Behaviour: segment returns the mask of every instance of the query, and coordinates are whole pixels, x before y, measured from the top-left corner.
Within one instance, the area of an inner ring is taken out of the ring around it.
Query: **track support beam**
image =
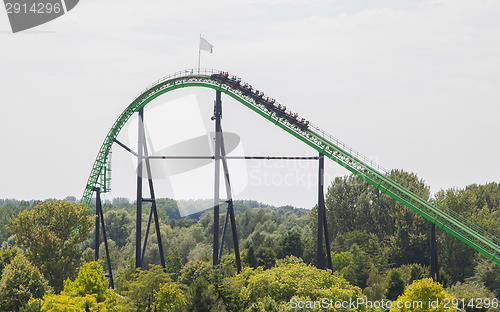
[[[146,140],[144,125],[144,108],[140,108],[138,112],[138,148],[137,153],[133,153],[133,151],[120,142],[115,140],[118,144],[130,152],[137,155],[137,196],[136,201],[137,205],[136,216],[136,259],[135,264],[136,268],[140,268],[143,266],[145,253],[152,219],[154,219],[161,265],[165,270],[165,261],[157,211],[156,201],[152,176],[150,161],[148,157],[148,150]],[[142,208],[143,202],[151,202],[151,207],[143,245],[142,242]],[[143,162],[145,162],[148,179],[148,183],[150,194],[150,198],[144,198],[143,195],[142,185],[143,173]]]
[[[324,196],[324,155],[321,153],[319,153],[318,172],[318,193],[317,216],[317,269],[325,269],[324,263],[323,242],[323,232],[324,234],[325,244],[327,256],[327,261],[328,269],[332,270],[332,265],[329,239],[327,223],[326,216],[326,210]]]
[[[213,265],[216,266],[219,264],[218,250],[219,242],[219,218],[220,196],[219,188],[220,184],[220,158],[221,151],[220,147],[221,125],[222,106],[221,97],[221,91],[216,89],[216,99],[214,105],[214,114],[213,118],[215,121],[215,156],[214,189],[214,208],[213,231]]]
[[[105,275],[108,277],[109,285],[110,288],[114,289],[114,283],[112,271],[109,251],[106,232],[105,228],[105,224],[103,216],[102,207],[101,196],[100,198],[101,189],[98,187],[96,187],[92,190],[96,192],[96,224],[95,247],[96,245],[95,252],[95,261],[99,261],[99,248],[100,242],[99,237],[100,239],[99,230],[99,219],[102,226],[102,230],[105,247],[106,254],[106,258],[108,269],[108,274]]]
[[[141,258],[142,217],[142,205],[143,201],[142,190],[143,152],[144,125],[143,123],[144,109],[145,108],[141,107],[138,112],[138,141],[137,164],[137,179],[136,214],[136,257],[135,264],[136,268],[140,268],[142,265],[141,261],[142,257]]]
[[[216,99],[214,105],[214,115],[212,119],[215,121],[215,164],[214,187],[214,222],[213,261],[214,266],[219,265],[221,261],[224,243],[225,234],[227,230],[228,219],[230,221],[233,240],[236,264],[238,273],[241,273],[241,264],[234,212],[231,184],[230,182],[229,171],[226,158],[226,153],[222,131],[221,121],[222,115],[222,110],[221,91],[216,89]],[[226,186],[227,204],[226,215],[219,249],[219,221],[220,205],[221,201],[220,196],[220,164],[221,160],[223,165],[225,186]]]
[[[148,179],[148,183],[150,194],[150,198],[142,198],[142,202],[151,202],[151,208],[148,221],[147,229],[145,235],[143,247],[141,257],[141,266],[144,262],[144,259],[148,238],[150,226],[152,221],[152,217],[154,218],[156,235],[157,239],[158,247],[160,258],[160,263],[164,270],[165,268],[165,259],[163,249],[162,241],[159,224],[159,217],[158,219],[156,200],[153,181],[150,161],[148,157],[148,150],[144,130],[143,132],[144,135],[143,140],[143,144],[145,159],[146,168]]]
[[[436,231],[436,227],[434,223],[431,223],[431,266],[431,277],[435,280],[433,281],[439,282],[440,278],[439,277],[439,270],[438,259],[437,248]]]

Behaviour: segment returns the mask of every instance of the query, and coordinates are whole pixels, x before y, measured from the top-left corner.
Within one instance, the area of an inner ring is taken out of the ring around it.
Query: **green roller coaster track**
[[[94,187],[100,187],[103,192],[109,191],[107,187],[109,178],[107,164],[113,143],[115,139],[125,124],[134,113],[162,94],[181,88],[190,87],[201,87],[214,89],[223,92],[308,145],[331,159],[388,195],[446,231],[500,265],[500,241],[496,238],[461,216],[444,207],[437,207],[407,186],[390,178],[386,171],[337,139],[312,124],[304,132],[300,127],[281,116],[261,102],[225,81],[211,79],[211,75],[221,73],[217,70],[202,70],[194,69],[177,72],[157,81],[151,85],[143,92],[127,107],[116,121],[107,135],[100,149],[91,171],[83,196],[82,203],[90,204]]]

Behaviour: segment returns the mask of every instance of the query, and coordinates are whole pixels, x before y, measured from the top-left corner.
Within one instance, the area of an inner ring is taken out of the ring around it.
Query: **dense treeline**
[[[362,265],[363,270],[359,270],[358,274],[346,273],[350,281],[363,288],[370,285],[368,278],[377,274],[390,275],[391,271],[418,265],[425,269],[426,276],[428,276],[430,261],[430,222],[355,176],[335,178],[326,195],[327,219],[330,230],[330,239],[334,253],[334,261],[345,256],[355,258],[357,253],[367,262]],[[456,189],[443,190],[430,197],[428,186],[414,174],[395,170],[389,173],[392,178],[399,181],[436,205],[453,211],[497,237],[499,237],[500,185],[496,183],[484,185],[472,185],[460,190]],[[438,253],[441,282],[446,286],[466,282],[472,278],[478,280],[486,278],[484,270],[495,270],[496,265],[492,263],[473,249],[444,231],[437,229]],[[310,221],[311,227],[317,221],[313,212]],[[337,269],[349,271],[343,264]],[[500,289],[491,288],[495,293],[499,294]]]
[[[104,204],[103,208],[116,291],[109,290],[104,274],[108,269],[104,261],[93,263],[95,249],[93,219],[95,208],[79,205],[73,196],[64,201],[32,201],[0,200],[0,241],[3,247],[0,253],[0,311],[62,311],[62,307],[73,307],[67,311],[83,311],[86,305],[92,311],[298,311],[292,302],[333,298],[365,298],[372,300],[406,298],[413,295],[420,286],[433,289],[445,298],[500,297],[500,271],[497,265],[442,230],[437,231],[440,282],[446,289],[425,278],[430,277],[430,223],[418,215],[355,176],[335,178],[325,194],[334,273],[313,268],[316,261],[316,224],[317,210],[298,209],[290,206],[274,207],[250,200],[235,202],[236,222],[244,271],[236,275],[231,234],[226,235],[221,265],[215,269],[211,266],[213,222],[210,200],[175,201],[170,199],[157,199],[163,247],[166,258],[166,270],[161,270],[155,230],[151,228],[142,271],[134,268],[135,242],[135,203],[123,198],[116,198]],[[500,184],[470,185],[464,189],[442,190],[431,196],[428,185],[414,174],[395,170],[388,175],[436,205],[454,211],[494,235],[499,237]],[[144,207],[143,230],[147,224],[149,207]],[[180,211],[200,211],[187,217],[181,217]],[[104,245],[101,239],[100,259],[105,259]],[[220,222],[221,229],[226,215],[222,206]],[[486,311],[485,307],[468,311]]]

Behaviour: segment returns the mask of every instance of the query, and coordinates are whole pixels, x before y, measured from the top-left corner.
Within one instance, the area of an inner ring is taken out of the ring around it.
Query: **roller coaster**
[[[262,117],[295,137],[315,150],[329,158],[426,219],[495,262],[500,264],[500,241],[496,238],[471,222],[445,207],[438,207],[411,187],[403,182],[390,177],[388,172],[339,140],[292,112],[283,105],[268,97],[264,97],[264,93],[256,90],[235,76],[229,76],[224,71],[204,69],[194,69],[176,72],[157,81],[142,91],[123,112],[112,126],[103,143],[96,158],[83,194],[82,202],[90,205],[94,191],[98,188],[103,192],[108,192],[110,179],[108,163],[112,145],[125,124],[134,113],[138,112],[154,99],[166,93],[180,88],[195,87],[209,88],[228,95]]]

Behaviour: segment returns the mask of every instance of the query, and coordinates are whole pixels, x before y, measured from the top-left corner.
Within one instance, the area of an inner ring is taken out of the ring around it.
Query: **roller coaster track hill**
[[[433,223],[492,260],[500,264],[500,241],[496,238],[459,215],[443,207],[436,207],[409,187],[389,177],[388,172],[354,150],[314,125],[304,120],[281,104],[269,99],[249,86],[238,78],[224,74],[219,70],[197,69],[177,72],[157,81],[151,85],[143,92],[126,108],[113,125],[106,137],[100,149],[91,171],[83,196],[82,203],[89,204],[92,198],[92,192],[95,187],[100,187],[102,192],[107,192],[107,164],[112,145],[115,139],[127,121],[134,113],[162,94],[181,88],[190,87],[201,87],[219,90],[245,106],[319,152],[323,154],[356,175]]]

